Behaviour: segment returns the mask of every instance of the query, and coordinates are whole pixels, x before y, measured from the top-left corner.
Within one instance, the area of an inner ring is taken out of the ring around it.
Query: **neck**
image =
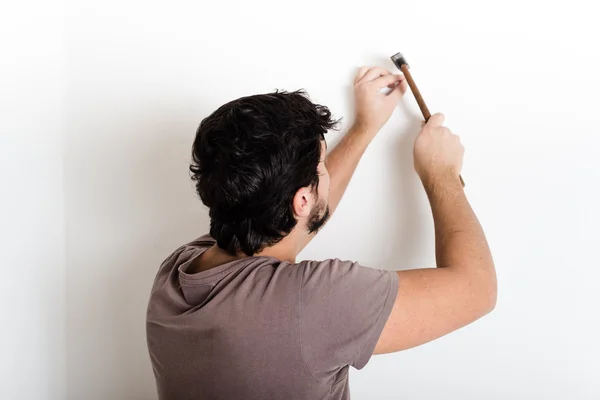
[[[291,263],[295,263],[297,255],[300,250],[297,244],[301,242],[298,237],[298,231],[295,229],[285,237],[277,243],[264,249],[261,251],[255,254],[255,256],[268,256],[273,257],[281,261],[286,261]]]
[[[215,244],[208,249],[198,258],[194,262],[190,270],[194,273],[208,270],[229,262],[249,257],[243,253],[239,253],[235,256],[228,253]],[[299,242],[295,230],[275,245],[268,247],[252,256],[267,256],[275,258],[281,261],[295,263],[296,257],[300,250],[297,246]]]
[[[276,244],[272,245],[253,255],[254,256],[267,256],[275,258],[279,260],[294,263],[296,262],[296,257],[300,250],[297,246],[297,243],[300,243],[297,231],[294,229],[293,231]],[[230,255],[224,250],[220,248],[215,244],[205,252],[204,259],[211,260],[210,264],[214,265],[218,265],[239,259],[247,258],[248,256],[241,252],[236,255]]]

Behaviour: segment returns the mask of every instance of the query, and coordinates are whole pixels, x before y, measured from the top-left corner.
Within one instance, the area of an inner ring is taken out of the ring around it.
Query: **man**
[[[192,173],[199,196],[210,211],[210,234],[179,248],[163,262],[153,286],[147,314],[147,339],[160,399],[348,399],[348,367],[363,368],[373,354],[394,352],[420,345],[464,326],[494,309],[496,298],[496,278],[492,258],[482,229],[468,202],[459,180],[464,150],[458,138],[442,125],[444,117],[437,113],[423,127],[414,144],[414,165],[429,199],[435,223],[437,269],[394,271],[371,269],[353,262],[336,259],[296,262],[296,258],[337,207],[364,151],[394,110],[406,90],[405,78],[380,68],[361,68],[354,81],[356,113],[355,122],[341,141],[326,157],[325,133],[337,125],[326,107],[311,103],[302,92],[265,94],[241,98],[224,105],[200,123],[193,147]]]

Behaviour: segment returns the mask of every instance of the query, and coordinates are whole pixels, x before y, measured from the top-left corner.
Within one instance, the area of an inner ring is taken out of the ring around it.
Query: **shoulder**
[[[345,298],[349,297],[354,298],[359,294],[364,297],[366,292],[376,296],[383,295],[384,297],[396,292],[397,286],[397,274],[393,271],[366,267],[357,262],[337,259],[329,259],[321,261],[305,261],[297,264],[297,271],[301,296],[311,303],[320,298],[326,301],[334,297]]]
[[[215,243],[215,239],[208,234],[199,237],[190,242],[187,243],[180,246],[169,254],[161,263],[156,278],[157,280],[163,277],[195,257],[198,253],[203,251],[210,247]]]
[[[308,260],[300,262],[295,265],[298,273],[306,280],[315,280],[342,279],[346,278],[351,279],[358,276],[366,274],[377,274],[386,273],[389,271],[379,270],[363,266],[359,262],[347,260],[342,260],[338,258],[333,258],[320,261]]]
[[[161,265],[162,267],[168,264],[178,266],[184,263],[200,251],[203,251],[212,246],[217,241],[208,234],[200,236],[192,241],[182,245],[174,251],[165,259]]]
[[[194,248],[206,248],[210,247],[216,243],[216,240],[209,234],[205,234],[186,244],[181,247]]]

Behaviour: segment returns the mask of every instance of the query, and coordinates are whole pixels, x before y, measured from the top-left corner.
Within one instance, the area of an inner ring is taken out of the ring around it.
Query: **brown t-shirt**
[[[304,261],[294,264],[263,256],[246,258],[227,263],[206,271],[191,274],[187,272],[193,260],[214,243],[214,239],[207,235],[177,249],[161,266],[154,283],[147,311],[147,340],[160,400],[205,399],[249,400],[282,399],[349,399],[348,374],[349,365],[361,370],[368,362],[393,306],[397,291],[398,278],[395,272],[367,268],[355,263],[336,259],[323,261]]]

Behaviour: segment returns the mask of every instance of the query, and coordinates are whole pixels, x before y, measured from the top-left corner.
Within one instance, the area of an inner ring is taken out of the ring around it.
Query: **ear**
[[[303,187],[298,190],[293,198],[292,205],[295,216],[299,218],[308,217],[313,206],[313,195],[309,187]]]

